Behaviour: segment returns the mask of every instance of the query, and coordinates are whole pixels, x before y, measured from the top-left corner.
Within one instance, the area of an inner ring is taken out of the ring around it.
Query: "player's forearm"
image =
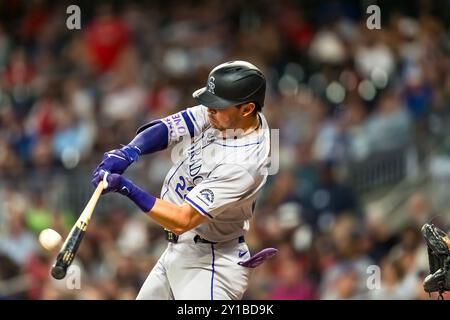
[[[168,129],[166,125],[162,122],[155,122],[155,123],[139,133],[135,137],[128,145],[133,147],[133,150],[138,150],[138,156],[145,154],[148,154],[165,149],[166,149],[169,143],[168,136]]]
[[[155,197],[139,187],[130,180],[119,174],[110,174],[103,170],[102,169],[98,176],[103,180],[106,174],[107,187],[103,190],[117,192],[128,197],[131,200],[144,212],[162,226],[172,231],[177,234],[181,234],[195,227],[205,221],[206,217],[197,212],[193,207],[186,203],[180,206],[171,203]]]
[[[157,198],[153,207],[147,214],[160,225],[178,235],[183,233],[193,228],[193,222],[185,211],[183,206],[178,206],[166,201]]]
[[[134,139],[127,145],[119,149],[112,150],[104,154],[102,161],[93,172],[92,182],[95,187],[98,185],[101,179],[99,175],[102,170],[111,173],[122,174],[129,166],[138,161],[140,156],[167,148],[168,144],[168,130],[165,124],[159,121],[150,124],[138,133]]]
[[[143,211],[150,217],[163,227],[177,234],[181,234],[191,229],[200,223],[199,217],[189,213],[190,206],[186,204],[178,206],[166,201],[157,198],[151,195],[127,179],[122,176],[114,175],[120,181],[118,184],[118,191],[122,194],[127,196],[131,200]]]
[[[186,137],[192,138],[194,135],[194,125],[191,118],[186,110],[184,110],[159,120],[153,121],[139,128],[136,137],[127,145],[134,148],[132,150],[141,150],[139,155],[151,153],[165,149],[172,143],[180,140]]]

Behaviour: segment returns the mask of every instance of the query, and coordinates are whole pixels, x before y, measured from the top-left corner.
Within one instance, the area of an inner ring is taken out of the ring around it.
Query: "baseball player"
[[[162,119],[151,122],[138,129],[136,137],[126,146],[106,153],[93,174],[93,182],[95,186],[107,175],[108,186],[104,192],[118,192],[126,196],[165,229],[168,242],[168,247],[153,268],[138,294],[137,299],[241,299],[248,286],[251,269],[276,253],[276,249],[267,248],[252,257],[243,237],[248,230],[254,210],[257,193],[266,182],[270,144],[269,128],[261,109],[264,104],[266,81],[260,70],[250,63],[243,61],[231,61],[219,65],[210,72],[206,86],[194,92],[193,96],[200,104]],[[181,155],[166,176],[159,198],[154,197],[121,175],[129,165],[138,161],[140,156],[164,149],[175,144],[183,146]]]

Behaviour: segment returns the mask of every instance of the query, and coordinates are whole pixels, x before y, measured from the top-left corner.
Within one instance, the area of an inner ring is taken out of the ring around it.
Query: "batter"
[[[276,249],[266,249],[252,257],[245,242],[245,234],[249,229],[255,206],[257,193],[266,182],[270,150],[270,131],[262,110],[265,95],[266,81],[260,70],[249,62],[241,61],[232,61],[217,66],[210,72],[206,86],[194,92],[193,96],[200,104],[159,120],[153,121],[139,129],[135,138],[126,146],[106,153],[102,161],[94,171],[93,182],[95,186],[107,175],[108,187],[104,192],[118,192],[128,197],[165,229],[168,242],[168,247],[153,268],[138,294],[137,299],[241,299],[248,286],[251,269],[276,253]],[[141,155],[162,150],[170,146],[176,146],[179,155],[172,151],[174,164],[164,180],[160,199],[152,196],[122,175],[128,166],[137,161]]]

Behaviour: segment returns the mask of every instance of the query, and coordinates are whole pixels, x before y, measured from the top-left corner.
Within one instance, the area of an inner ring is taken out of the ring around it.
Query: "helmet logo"
[[[214,90],[215,88],[215,82],[214,84],[215,78],[212,76],[211,76],[208,81],[207,87],[207,91],[211,92],[211,93],[215,94]]]

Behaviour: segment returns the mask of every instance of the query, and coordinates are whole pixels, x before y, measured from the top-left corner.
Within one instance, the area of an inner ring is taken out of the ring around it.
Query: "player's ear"
[[[242,107],[240,108],[240,112],[243,117],[246,117],[252,114],[256,107],[256,105],[252,102],[242,105]]]

